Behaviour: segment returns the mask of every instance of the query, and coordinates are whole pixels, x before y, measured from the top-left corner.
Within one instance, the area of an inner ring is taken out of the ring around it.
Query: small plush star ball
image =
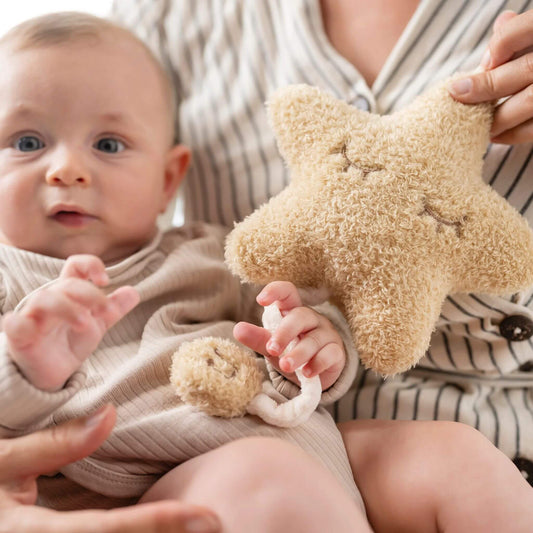
[[[224,338],[204,337],[190,342],[183,343],[173,356],[170,381],[183,402],[198,408],[209,415],[229,418],[245,415],[248,404],[261,390],[265,378],[254,353]]]

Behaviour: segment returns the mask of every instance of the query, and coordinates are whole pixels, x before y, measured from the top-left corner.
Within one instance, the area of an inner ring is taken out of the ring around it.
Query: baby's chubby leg
[[[510,460],[478,431],[466,425],[453,422],[355,420],[339,425],[347,449],[355,479],[363,497],[369,519],[376,532],[407,532],[412,533],[438,531],[481,533],[527,533],[532,531],[533,517],[533,490]]]
[[[141,502],[146,502],[172,498],[209,507],[220,517],[225,532],[232,533],[243,532],[250,533],[290,531],[296,533],[307,533],[333,531],[337,533],[371,532],[363,511],[327,469],[306,453],[294,445],[282,440],[268,437],[250,437],[231,442],[205,454],[192,459],[174,469],[164,476],[142,497]]]

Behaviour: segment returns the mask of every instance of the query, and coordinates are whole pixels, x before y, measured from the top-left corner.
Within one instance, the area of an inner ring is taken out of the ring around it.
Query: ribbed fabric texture
[[[229,273],[223,262],[223,242],[226,229],[200,224],[195,224],[158,235],[148,246],[121,262],[106,268],[110,279],[109,292],[124,284],[133,285],[140,293],[141,303],[107,332],[99,347],[59,392],[48,393],[35,388],[23,377],[8,355],[4,335],[0,335],[0,436],[7,437],[19,435],[85,414],[106,403],[113,403],[117,409],[117,424],[110,437],[92,456],[64,468],[62,472],[75,482],[103,495],[124,498],[139,496],[173,466],[238,438],[255,435],[265,435],[286,439],[300,446],[319,459],[331,470],[355,497],[359,498],[340,436],[330,415],[322,407],[301,427],[289,430],[274,428],[251,416],[229,420],[210,417],[182,403],[169,384],[169,371],[172,355],[182,342],[205,336],[232,337],[233,326],[239,319],[259,323],[260,308],[255,302],[256,288],[243,285]],[[15,308],[24,297],[57,277],[64,261],[0,245],[1,301],[2,314]],[[339,382],[325,394],[325,399],[335,400],[345,393],[355,376],[356,359],[342,315],[328,305],[323,308],[338,324],[349,349],[350,357]],[[286,381],[278,378],[277,387],[283,389]],[[299,389],[288,386],[289,395],[297,393]],[[286,397],[277,393],[277,400],[284,401]]]
[[[273,90],[294,82],[315,85],[356,106],[382,115],[402,108],[427,87],[459,71],[470,71],[479,64],[498,14],[507,9],[522,12],[533,8],[532,0],[422,0],[372,87],[368,87],[359,72],[333,49],[324,32],[319,0],[115,0],[114,17],[146,40],[173,74],[179,106],[177,133],[180,140],[193,148],[193,165],[184,187],[185,218],[220,222],[230,226],[282,190],[288,182],[288,173],[279,155],[266,116],[264,104]],[[533,462],[533,374],[519,371],[520,366],[533,360],[533,339],[514,343],[500,336],[498,324],[506,315],[521,314],[533,320],[533,290],[502,299],[480,295],[457,295],[447,300],[429,351],[418,370],[384,382],[371,373],[361,371],[355,389],[335,407],[338,419],[361,417],[458,420],[475,426],[511,457],[524,457]],[[484,178],[532,223],[533,219],[533,149],[531,143],[512,146],[491,144],[485,154]]]

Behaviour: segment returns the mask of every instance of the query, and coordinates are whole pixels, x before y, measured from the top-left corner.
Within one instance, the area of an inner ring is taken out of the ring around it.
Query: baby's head
[[[135,252],[155,234],[157,215],[164,211],[186,171],[190,154],[186,147],[173,144],[173,102],[171,85],[163,69],[145,45],[129,32],[107,21],[86,14],[60,13],[29,20],[8,32],[0,41],[0,242],[30,251],[61,258],[77,253],[93,253],[109,263]]]

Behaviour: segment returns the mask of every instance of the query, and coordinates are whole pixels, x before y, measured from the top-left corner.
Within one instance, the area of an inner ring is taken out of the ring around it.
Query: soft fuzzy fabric
[[[533,235],[526,222],[504,199],[482,181],[481,172],[494,106],[487,104],[468,106],[454,101],[442,83],[416,99],[410,106],[390,116],[377,116],[358,110],[313,87],[302,85],[290,86],[275,93],[268,107],[279,147],[292,173],[291,185],[235,227],[226,242],[226,260],[232,270],[244,280],[263,284],[273,280],[289,280],[302,287],[326,287],[349,321],[362,364],[387,376],[409,369],[424,355],[446,294],[461,292],[508,294],[533,285]]]
[[[187,343],[183,343],[173,357],[170,379],[182,401],[199,408],[210,415],[230,418],[244,415],[249,402],[261,391],[262,382],[266,377],[261,370],[255,357],[250,351],[224,338],[204,337]]]

